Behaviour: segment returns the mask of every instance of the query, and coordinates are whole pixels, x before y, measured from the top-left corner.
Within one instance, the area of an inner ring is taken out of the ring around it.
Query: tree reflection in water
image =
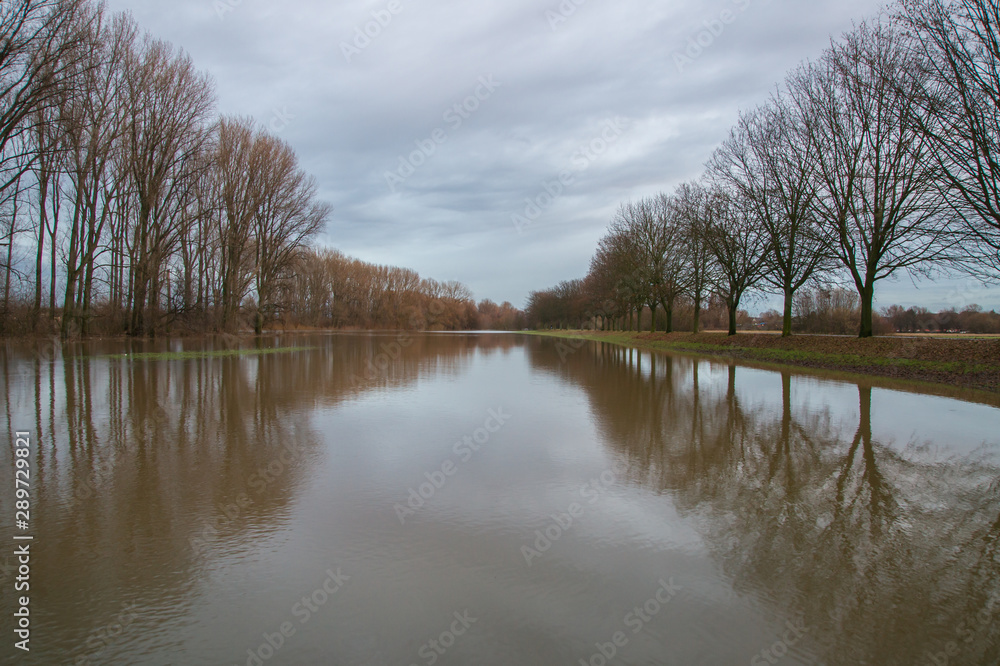
[[[737,590],[754,596],[778,617],[802,616],[814,649],[829,664],[930,664],[937,663],[1000,664],[1000,554],[1000,469],[990,451],[932,459],[913,447],[899,448],[872,435],[872,386],[859,385],[856,425],[844,427],[841,408],[814,409],[795,397],[817,380],[781,373],[781,396],[752,395],[737,378],[757,371],[682,357],[651,354],[607,344],[593,344],[563,358],[536,352],[533,362],[585,388],[606,445],[629,462],[631,480],[670,494],[681,513],[696,518],[707,546]]]
[[[125,602],[138,604],[146,612],[176,619],[197,602],[205,562],[236,561],[248,557],[290,520],[293,501],[323,438],[310,421],[311,409],[409,385],[424,372],[458,373],[482,342],[462,337],[422,336],[399,346],[399,336],[310,336],[308,352],[163,360],[124,358],[123,343],[96,341],[61,345],[44,342],[0,345],[0,362],[8,423],[33,421],[33,500],[34,528],[45,540],[32,556],[32,601],[39,610],[35,625],[49,638],[52,654],[74,654],[94,630],[92,619],[117,618]],[[208,338],[182,341],[131,342],[134,352],[187,350],[196,352],[281,344],[275,339],[244,341]],[[13,467],[13,440],[1,455],[9,470]],[[511,337],[487,345],[499,349],[515,344]]]

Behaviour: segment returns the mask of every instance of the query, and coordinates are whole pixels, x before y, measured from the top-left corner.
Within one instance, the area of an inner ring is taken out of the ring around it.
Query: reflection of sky
[[[968,453],[983,444],[990,446],[995,452],[1000,445],[1000,409],[990,406],[965,402],[951,398],[926,396],[882,389],[876,389],[873,393],[873,432],[883,441],[892,433],[896,433],[896,446],[910,443],[921,444],[928,442],[941,449],[942,453],[960,456]]]
[[[909,444],[928,445],[942,456],[965,456],[985,444],[1000,447],[1000,408],[950,398],[875,387],[872,391],[872,427],[874,439],[881,444],[901,450]],[[853,435],[859,416],[859,399],[857,386],[849,382],[793,374],[791,385],[793,413],[804,409],[814,413],[829,409],[835,425],[840,425],[842,435]],[[775,372],[743,367],[737,367],[737,389],[746,406],[755,405],[780,411],[782,396],[781,374]],[[721,373],[714,375],[724,385],[728,370],[723,366],[717,366]]]
[[[729,617],[731,649],[737,654],[769,632],[767,621],[750,609],[748,600],[733,600],[729,582],[715,570],[696,525],[679,514],[670,495],[631,481],[623,471],[589,503],[579,490],[614,465],[583,388],[557,375],[534,368],[524,346],[505,353],[481,351],[457,373],[423,372],[418,382],[404,388],[373,392],[314,413],[312,427],[327,436],[326,458],[318,461],[301,497],[287,545],[268,557],[260,574],[278,578],[286,588],[302,587],[297,571],[321,571],[331,561],[358,575],[353,588],[346,588],[341,604],[319,622],[339,633],[371,633],[363,618],[376,618],[390,648],[411,637],[438,631],[435,622],[457,608],[473,607],[492,622],[465,640],[472,654],[498,654],[497,650],[513,650],[509,663],[572,663],[572,653],[587,655],[594,642],[580,639],[619,630],[626,610],[654,595],[660,578],[676,576],[690,600],[656,622],[630,645],[632,664],[669,646],[691,655],[704,638],[686,631],[693,610],[713,618]],[[536,531],[548,528],[576,502],[583,512],[543,555],[528,568],[519,547],[534,544]],[[418,487],[450,460],[458,470],[401,526],[393,505],[406,505],[410,489]],[[490,410],[501,409],[511,417],[466,463],[452,451],[454,443],[484,425]],[[546,659],[541,651],[555,644],[568,653]],[[514,647],[512,634],[528,642]]]
[[[572,502],[584,503],[579,492],[585,480],[597,478],[613,464],[593,423],[582,388],[546,373],[533,372],[523,347],[505,355],[480,351],[459,375],[423,375],[418,382],[399,390],[364,394],[355,401],[315,414],[315,428],[330,435],[329,475],[348,485],[364,485],[369,492],[385,492],[383,507],[392,517],[392,503],[405,502],[409,490],[427,481],[423,473],[432,473],[450,459],[458,470],[420,512],[427,515],[439,510],[472,522],[495,519],[499,513],[513,526],[536,515],[539,507],[568,507]],[[676,535],[668,534],[672,520],[663,517],[663,500],[648,508],[623,498],[613,489],[600,497],[602,511],[589,518],[598,533],[664,534],[664,542]],[[454,452],[454,445],[483,425],[491,410],[502,409],[511,419],[466,462]],[[478,502],[497,493],[505,498],[500,506]]]
[[[1000,448],[1000,409],[992,406],[943,397],[875,387],[872,392],[872,421],[873,437],[880,443],[900,450],[909,445],[928,445],[937,455],[961,457],[985,445]],[[853,435],[859,416],[859,399],[857,386],[851,382],[793,374],[791,382],[791,400],[794,413],[801,414],[801,410],[816,413],[829,409],[835,425],[840,426],[842,434]],[[736,374],[737,391],[744,408],[762,409],[780,413],[782,402],[781,373],[746,367],[737,367]],[[727,364],[702,361],[699,365],[699,385],[702,392],[723,393],[728,385],[729,370]],[[651,372],[650,352],[641,352],[642,375],[648,378]],[[657,370],[662,375],[663,363]]]

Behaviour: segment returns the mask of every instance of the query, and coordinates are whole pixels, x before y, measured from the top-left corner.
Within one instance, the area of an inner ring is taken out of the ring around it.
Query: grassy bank
[[[655,333],[572,331],[544,331],[536,334],[560,337],[586,338],[642,348],[736,359],[751,363],[816,369],[924,383],[940,384],[995,393],[1000,392],[1000,339],[978,338],[949,339],[905,337],[884,337],[865,339],[834,336],[800,335],[784,338],[775,335],[741,334],[731,337],[721,333]]]

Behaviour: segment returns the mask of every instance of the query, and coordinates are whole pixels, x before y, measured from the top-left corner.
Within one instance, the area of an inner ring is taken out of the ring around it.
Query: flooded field
[[[18,654],[11,619],[18,610],[16,535],[30,537],[30,652],[20,664],[168,664],[635,665],[668,664],[996,664],[1000,657],[1000,408],[985,404],[592,343],[582,345],[515,334],[317,334],[224,340],[10,344],[2,348],[4,447],[0,569],[5,661]],[[16,528],[15,471],[18,447],[30,450],[30,524]],[[15,432],[29,433],[26,447],[15,446]]]

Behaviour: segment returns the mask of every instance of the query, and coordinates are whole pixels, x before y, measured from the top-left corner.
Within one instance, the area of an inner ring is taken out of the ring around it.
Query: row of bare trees
[[[246,322],[259,331],[286,306],[278,297],[286,291],[301,250],[326,222],[330,208],[316,199],[316,182],[301,169],[292,147],[242,117],[216,117],[214,85],[184,52],[142,33],[129,14],[111,14],[104,4],[83,0],[19,0],[3,3],[0,16],[0,230],[4,286],[0,332],[40,332],[57,325],[63,336],[96,332],[148,335],[165,330],[176,321],[204,330],[234,330]]]
[[[791,334],[795,294],[809,283],[842,282],[855,288],[860,302],[860,338],[873,335],[874,297],[878,282],[902,273],[930,275],[947,271],[961,272],[988,282],[1000,278],[1000,17],[1000,5],[986,0],[907,0],[892,13],[860,25],[830,46],[818,61],[806,63],[791,72],[766,103],[741,113],[737,124],[709,160],[703,177],[672,192],[622,205],[597,250],[586,280],[590,316],[625,327],[644,309],[665,311],[667,331],[672,330],[672,311],[679,298],[694,304],[694,330],[698,331],[701,302],[712,293],[729,306],[729,333],[733,335],[743,295],[755,291],[783,294],[783,335]]]
[[[416,271],[404,268],[372,264],[349,257],[338,251],[309,249],[298,253],[293,276],[277,295],[279,300],[289,304],[287,313],[280,318],[282,324],[329,328],[420,330],[518,330],[523,327],[523,314],[507,301],[499,305],[486,299],[476,304],[468,287],[456,281],[441,282],[428,278],[422,279]]]

